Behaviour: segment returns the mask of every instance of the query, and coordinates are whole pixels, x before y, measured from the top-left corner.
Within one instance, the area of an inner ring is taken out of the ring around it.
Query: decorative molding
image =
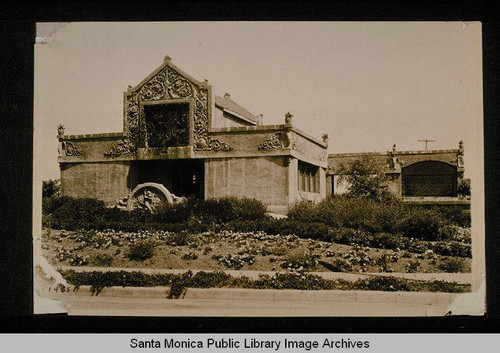
[[[67,141],[63,141],[60,143],[59,154],[62,156],[79,156],[77,157],[84,156],[84,155],[83,151],[77,147],[71,142]]]
[[[131,140],[125,139],[124,139],[117,144],[108,151],[104,153],[105,156],[110,157],[125,155],[134,154],[136,151],[136,146],[129,141]]]
[[[265,150],[283,148],[284,144],[281,132],[276,132],[278,133],[275,133],[270,137],[260,143],[259,142],[258,149],[261,150]]]
[[[327,153],[326,150],[323,150],[323,151],[319,153],[316,155],[316,159],[322,162],[326,161],[327,157]]]
[[[195,150],[209,150],[211,145],[218,145],[211,142],[208,136],[208,87],[195,85],[176,71],[168,66],[166,66],[157,73],[147,82],[135,91],[129,92],[126,97],[126,123],[125,132],[131,143],[137,148],[145,145],[146,127],[144,121],[143,111],[141,111],[140,102],[156,101],[161,100],[194,99],[194,106],[193,119],[194,121],[193,142]]]
[[[211,138],[210,138],[208,142],[208,149],[206,150],[217,151],[229,151],[233,150],[233,147],[228,144],[217,139]]]
[[[302,154],[305,154],[305,151],[302,145],[294,138],[292,138],[291,141],[291,146],[292,150],[294,150]]]

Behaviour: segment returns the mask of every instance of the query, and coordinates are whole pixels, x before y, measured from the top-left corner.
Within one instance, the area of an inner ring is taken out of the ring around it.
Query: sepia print
[[[36,313],[63,312],[73,315],[248,316],[410,316],[481,315],[485,312],[482,135],[481,23],[371,22],[355,23],[182,22],[176,23],[38,23],[35,50],[34,280]]]

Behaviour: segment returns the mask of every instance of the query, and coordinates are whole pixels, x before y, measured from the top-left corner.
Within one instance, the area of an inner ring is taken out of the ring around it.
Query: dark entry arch
[[[412,164],[402,168],[403,196],[445,196],[452,197],[457,195],[457,167],[444,162],[436,161],[424,161]]]

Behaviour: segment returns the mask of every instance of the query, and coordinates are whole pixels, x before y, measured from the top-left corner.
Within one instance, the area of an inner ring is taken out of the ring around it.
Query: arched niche
[[[456,166],[444,162],[436,161],[422,161],[403,167],[402,170],[403,196],[408,197],[422,197],[426,196],[443,197],[453,197],[457,195],[457,170]]]

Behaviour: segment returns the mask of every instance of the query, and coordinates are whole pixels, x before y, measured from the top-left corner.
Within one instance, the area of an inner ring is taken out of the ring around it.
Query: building
[[[387,152],[330,154],[328,158],[327,189],[327,194],[341,194],[347,191],[348,187],[342,180],[339,170],[341,165],[347,165],[362,156],[369,155],[382,166],[385,173],[388,177],[388,190],[407,201],[416,201],[420,199],[430,199],[449,202],[458,197],[457,188],[464,175],[464,150],[463,143],[459,142],[459,149],[437,150],[403,151],[398,151],[395,144],[392,150]]]
[[[119,199],[130,209],[136,207],[148,207],[160,200],[175,201],[176,197],[193,195],[199,198],[232,196],[256,198],[262,201],[270,211],[283,212],[292,203],[298,200],[320,200],[326,196],[327,134],[321,141],[292,126],[292,115],[287,113],[283,125],[262,125],[262,117],[252,114],[231,99],[229,93],[221,97],[214,94],[212,86],[207,82],[198,81],[173,64],[168,56],[161,65],[135,87],[130,87],[124,94],[123,132],[82,135],[64,135],[64,129],[59,129],[59,162],[61,174],[61,193],[73,197],[88,197],[102,200],[108,205],[115,205]]]
[[[261,200],[270,211],[284,213],[290,204],[302,200],[318,201],[328,195],[346,192],[347,186],[339,182],[339,167],[358,158],[366,153],[327,154],[328,135],[324,134],[321,140],[308,135],[292,125],[292,114],[287,113],[283,125],[263,125],[263,117],[252,114],[234,101],[227,92],[223,97],[215,95],[212,86],[206,81],[198,81],[173,64],[167,55],[162,65],[134,87],[130,86],[124,94],[123,107],[123,132],[81,135],[65,135],[62,127],[58,130],[61,194],[79,198],[88,197],[103,200],[108,206],[119,204],[130,209],[137,207],[151,207],[158,201],[174,202],[177,197],[217,198],[227,196],[249,197]],[[395,144],[392,151],[369,154],[383,165],[389,178],[389,191],[406,199],[427,197],[452,199],[457,197],[457,186],[463,178],[463,143],[458,149],[423,151],[397,151]]]

